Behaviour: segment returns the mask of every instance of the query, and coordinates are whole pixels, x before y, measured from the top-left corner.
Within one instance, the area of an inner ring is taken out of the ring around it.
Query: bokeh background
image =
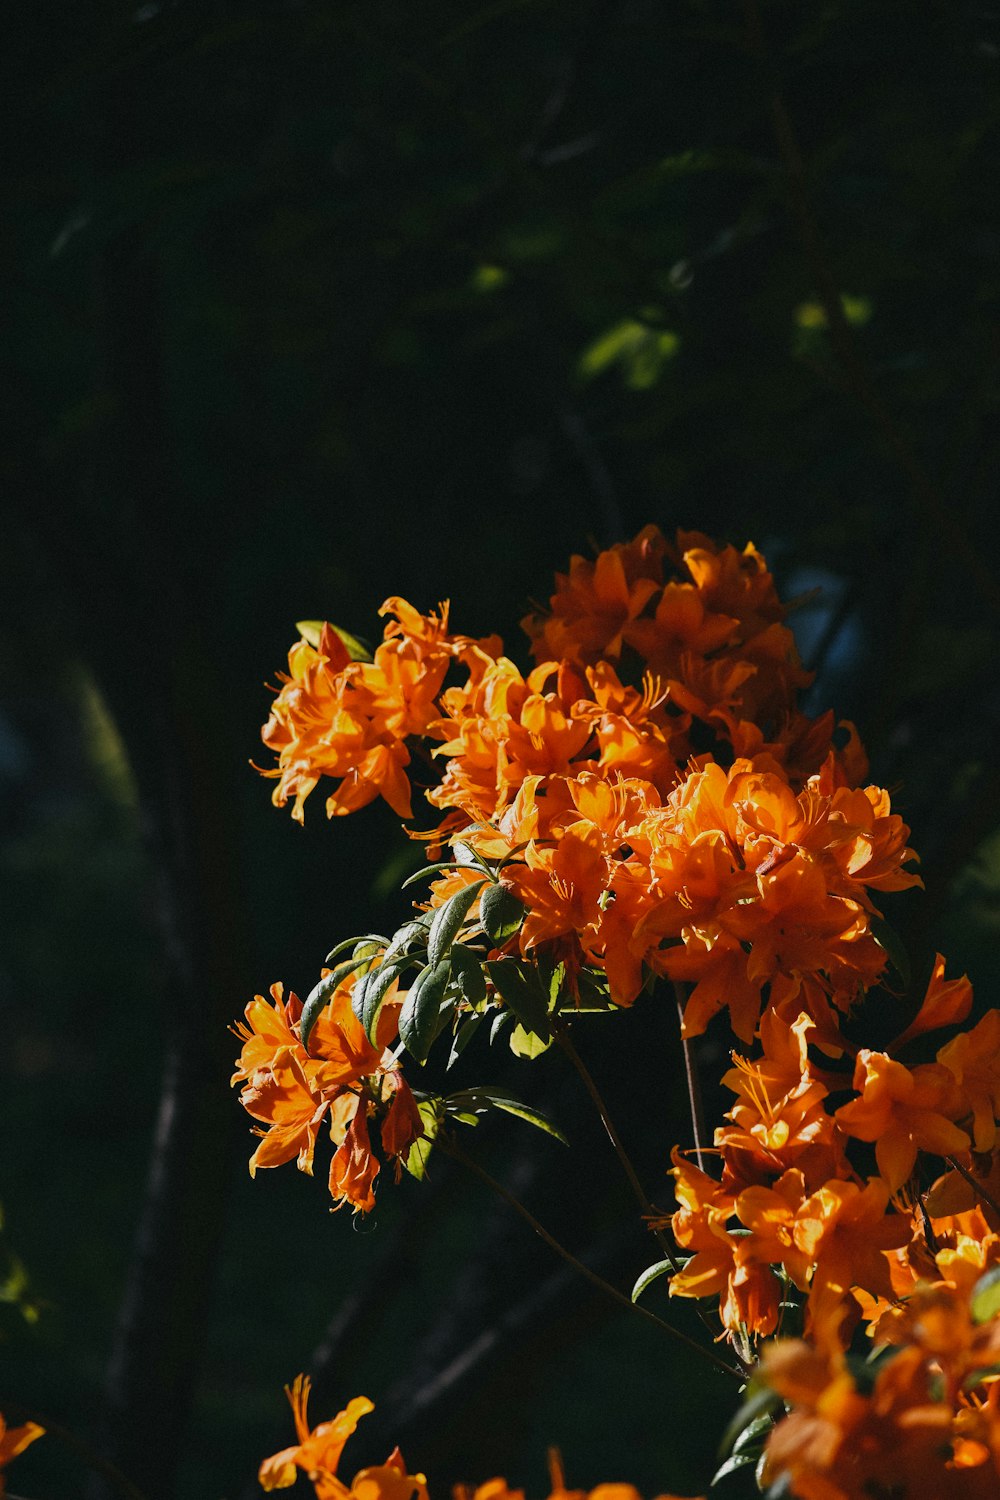
[[[574,1279],[476,1183],[437,1161],[428,1186],[386,1184],[371,1221],[328,1214],[322,1174],[245,1173],[253,1140],[228,1082],[235,1042],[226,1029],[252,994],[279,978],[304,994],[335,939],[400,919],[414,853],[383,806],[329,826],[315,798],[300,830],[248,765],[298,618],[326,617],[371,637],[380,601],[398,592],[424,610],[448,596],[456,629],[503,633],[515,655],[527,601],[549,597],[554,569],[655,521],[762,547],[791,598],[803,657],[818,673],[808,706],[855,718],[922,854],[926,891],[892,907],[923,974],[937,946],[995,1003],[1000,899],[995,475],[1000,442],[1000,7],[983,1],[496,0],[241,0],[37,3],[7,24],[4,89],[17,135],[4,175],[6,567],[0,604],[2,1244],[29,1268],[36,1323],[8,1307],[0,1356],[0,1408],[37,1407],[121,1465],[151,1500],[251,1500],[257,1463],[291,1436],[281,1383],[311,1367],[316,1419],[363,1391],[376,1401],[343,1467],[381,1460],[396,1440],[436,1489],[497,1474],[544,1494],[546,1444],[561,1444],[571,1485],[627,1478],[645,1491],[704,1492],[734,1396],[725,1383]],[[571,1154],[512,1120],[480,1130],[475,1149],[575,1251],[626,1289],[655,1254],[574,1079],[551,1057],[504,1064],[504,1081],[556,1115],[575,1141]],[[668,1147],[689,1137],[674,1015],[651,998],[579,1038],[657,1203],[669,1208]],[[16,1489],[39,1500],[110,1493],[51,1439],[18,1461]],[[722,1072],[730,1042],[721,1027],[699,1046],[706,1077]],[[471,1047],[456,1074],[473,1084],[497,1064]]]

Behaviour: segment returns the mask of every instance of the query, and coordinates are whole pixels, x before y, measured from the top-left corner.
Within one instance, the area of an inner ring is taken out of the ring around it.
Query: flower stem
[[[973,1189],[979,1198],[1000,1217],[1000,1204],[978,1179],[953,1156],[946,1156],[946,1160]]]
[[[705,1348],[678,1329],[636,1303],[577,1258],[549,1233],[526,1206],[451,1139],[440,1132],[435,1139],[434,1146],[460,1163],[477,1176],[510,1206],[549,1247],[579,1274],[621,1305],[637,1313],[724,1373],[742,1381],[745,1377],[742,1371],[729,1364],[713,1351]]]
[[[673,986],[681,1035],[681,1043],[684,1058],[695,1153],[699,1170],[705,1171],[703,1156],[705,1148],[706,1131],[699,1075],[692,1045],[690,1039],[685,1037],[683,1031],[684,1012],[686,997],[682,986],[676,981]]]
[[[597,1110],[609,1138],[645,1217],[654,1221],[657,1217],[656,1211],[647,1196],[619,1134],[611,1118],[604,1100],[592,1076],[576,1050],[565,1028],[556,1030],[556,1039],[580,1077]],[[681,1269],[670,1243],[661,1230],[654,1228],[653,1232],[674,1272]]]

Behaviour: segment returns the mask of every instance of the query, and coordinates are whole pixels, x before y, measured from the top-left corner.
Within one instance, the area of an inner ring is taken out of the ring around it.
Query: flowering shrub
[[[672,1294],[706,1303],[730,1352],[703,1351],[748,1388],[719,1477],[753,1464],[761,1488],[814,1500],[995,1494],[1000,1475],[996,1372],[1000,1367],[1000,1012],[991,1009],[971,1028],[972,986],[938,961],[916,986],[878,901],[920,883],[908,831],[883,788],[867,784],[867,759],[853,725],[802,713],[797,694],[809,683],[764,558],[684,531],[671,541],[654,526],[557,576],[549,607],[523,621],[536,665],[523,671],[498,640],[452,634],[447,604],[425,615],[397,597],[385,603],[383,640],[373,652],[330,623],[303,623],[262,735],[273,756],[274,802],[301,822],[309,795],[328,777],[327,815],[351,814],[380,796],[407,821],[420,783],[428,810],[426,893],[396,933],[358,935],[337,943],[305,1004],[276,986],[248,1006],[234,1082],[261,1138],[250,1171],[291,1161],[310,1173],[322,1124],[334,1139],[328,1186],[335,1205],[370,1212],[384,1165],[421,1177],[433,1149],[466,1159],[455,1132],[497,1109],[558,1134],[540,1114],[490,1085],[431,1095],[413,1086],[432,1047],[448,1046],[450,1066],[479,1029],[525,1058],[558,1044],[604,1106],[570,1039],[590,1014],[628,1008],[645,989],[678,997],[685,1043],[725,1011],[737,1043],[724,1083],[734,1099],[709,1148],[693,1102],[694,1149],[667,1141],[678,1211],[652,1223],[665,1253],[639,1280],[632,1301],[663,1275]],[[319,1495],[424,1495],[397,1454],[347,1487],[334,1477],[342,1446],[366,1400],[309,1433],[302,1377],[290,1392],[300,1444],[264,1462],[260,1482],[272,1490],[307,1472]],[[888,993],[909,1009],[906,1027],[880,1050],[862,1044]],[[619,1139],[608,1124],[642,1207],[650,1209]],[[474,1500],[509,1494],[499,1479],[475,1492]],[[591,1499],[623,1500],[626,1487],[609,1486]]]

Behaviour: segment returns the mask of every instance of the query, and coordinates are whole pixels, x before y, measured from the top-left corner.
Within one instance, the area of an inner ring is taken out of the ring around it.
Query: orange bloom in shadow
[[[0,1412],[0,1498],[6,1493],[3,1470],[33,1442],[45,1433],[45,1428],[31,1421],[13,1428],[7,1426],[4,1416]]]
[[[359,1419],[374,1409],[372,1401],[357,1396],[333,1419],[310,1429],[307,1416],[307,1407],[311,1384],[309,1377],[300,1374],[286,1391],[293,1412],[298,1442],[263,1461],[258,1473],[259,1482],[265,1491],[291,1487],[296,1481],[299,1470],[304,1471],[315,1487],[316,1500],[345,1500],[352,1495],[357,1500],[428,1500],[424,1475],[409,1476],[397,1448],[383,1466],[362,1470],[349,1487],[336,1476],[344,1445],[356,1429]]]

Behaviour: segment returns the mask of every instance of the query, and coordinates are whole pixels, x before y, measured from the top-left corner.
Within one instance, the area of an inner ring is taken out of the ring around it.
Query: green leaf
[[[427,924],[417,919],[406,922],[395,932],[385,952],[383,961],[388,962],[392,961],[406,952],[411,945],[418,943],[425,944],[427,936]]]
[[[479,869],[492,883],[496,881],[495,873],[483,858],[470,846],[460,840],[452,840],[452,847],[456,861],[460,866]]]
[[[371,964],[371,956],[350,957],[336,966],[328,977],[334,982],[334,988],[352,973],[364,966]]]
[[[446,959],[435,963],[428,963],[417,976],[403,1004],[399,1018],[399,1035],[405,1047],[418,1062],[424,1062],[439,1029],[441,1004],[450,974],[450,965]]]
[[[513,1022],[513,1015],[511,1011],[507,1010],[501,1010],[494,1018],[491,1025],[490,1038],[490,1045],[492,1046],[501,1034],[505,1027]]]
[[[534,1033],[526,1030],[519,1022],[515,1026],[509,1039],[510,1048],[514,1055],[526,1059],[532,1059],[543,1054],[552,1044],[551,1035],[545,1040]]]
[[[425,864],[401,883],[400,890],[404,889],[431,875],[447,870],[464,867],[461,861],[454,860]]]
[[[995,1266],[978,1279],[973,1288],[970,1300],[970,1307],[974,1321],[979,1324],[989,1321],[1000,1313],[1000,1266]]]
[[[480,919],[484,929],[494,944],[499,944],[510,938],[519,928],[526,913],[523,903],[504,885],[497,883],[489,886],[482,894],[480,902]]]
[[[455,1035],[447,1063],[447,1068],[451,1068],[468,1045],[480,1025],[485,1018],[484,1013],[475,1013],[465,1018]]]
[[[375,1033],[380,1013],[389,990],[394,982],[414,960],[409,957],[401,957],[391,961],[384,960],[378,968],[369,973],[364,988],[359,1017],[370,1041],[374,1041]]]
[[[900,977],[905,989],[909,990],[912,984],[912,973],[908,951],[900,935],[883,917],[873,914],[870,918],[870,929],[876,941],[886,953],[890,963]]]
[[[726,1459],[717,1471],[710,1482],[710,1488],[715,1488],[719,1481],[742,1468],[752,1465],[757,1465],[759,1454],[735,1453]]]
[[[424,1126],[424,1134],[414,1142],[403,1161],[406,1171],[417,1180],[424,1180],[433,1142],[439,1130],[439,1103],[435,1100],[421,1100],[416,1107]]]
[[[719,1449],[720,1455],[731,1453],[745,1430],[762,1416],[767,1415],[777,1410],[782,1405],[780,1396],[769,1387],[761,1387],[755,1390],[751,1387],[752,1392],[737,1411],[725,1430]]]
[[[643,1293],[652,1282],[662,1276],[670,1273],[673,1268],[669,1260],[661,1260],[646,1268],[637,1279],[631,1293],[631,1299],[633,1303],[637,1302]]]
[[[329,628],[336,634],[347,650],[352,660],[370,662],[373,654],[368,645],[342,628],[329,623]],[[315,649],[319,649],[322,629],[325,622],[321,620],[305,620],[296,622],[296,627],[302,638]]]
[[[568,1141],[560,1129],[543,1114],[501,1090],[483,1087],[474,1087],[450,1096],[445,1101],[448,1111],[469,1109],[477,1113],[484,1113],[490,1109],[497,1109],[522,1119],[568,1146]]]
[[[318,1017],[327,1004],[341,981],[337,976],[338,970],[334,969],[331,973],[322,978],[310,992],[304,1004],[300,1021],[300,1036],[303,1048],[308,1052],[309,1037]]]
[[[428,935],[428,959],[430,964],[437,965],[446,957],[484,883],[479,881],[464,887],[436,910]]]
[[[486,980],[480,955],[462,943],[454,942],[452,946],[450,956],[452,972],[462,999],[472,1006],[478,1006],[485,1000],[487,991]]]
[[[344,940],[336,945],[327,955],[324,962],[327,966],[341,953],[350,948],[354,949],[355,956],[360,956],[359,951],[363,945],[372,944],[372,953],[389,945],[390,939],[380,934],[368,934],[361,936],[355,936]]]
[[[491,980],[504,1002],[526,1030],[543,1039],[548,1039],[551,1034],[548,1010],[548,994],[541,982],[536,966],[532,963],[514,959],[505,959],[487,963],[487,969]]]
[[[759,1455],[762,1443],[774,1425],[771,1414],[765,1414],[754,1419],[737,1438],[733,1445],[733,1453],[749,1453],[752,1449],[754,1457]]]

